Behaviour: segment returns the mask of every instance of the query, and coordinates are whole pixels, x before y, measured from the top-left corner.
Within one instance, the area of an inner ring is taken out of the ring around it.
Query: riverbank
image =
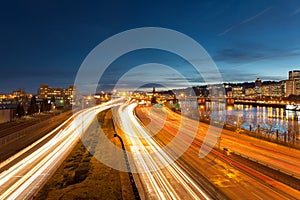
[[[229,124],[226,123],[222,124],[219,122],[206,119],[200,119],[199,121],[206,124],[211,125],[218,127],[234,132],[239,135],[243,135],[242,134],[250,136],[256,138],[264,140],[270,142],[282,145],[288,147],[294,148],[300,150],[300,144],[295,142],[291,142],[287,139],[287,135],[285,140],[284,138],[277,136],[279,137],[275,136],[278,134],[279,136],[279,133],[275,131],[269,134],[265,134],[258,131],[255,131],[257,132],[247,130],[240,127],[233,126]]]

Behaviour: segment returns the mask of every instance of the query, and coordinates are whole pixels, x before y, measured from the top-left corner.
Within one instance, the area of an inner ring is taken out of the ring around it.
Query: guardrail
[[[115,129],[114,121],[112,121],[112,124],[114,132],[114,137],[117,137],[119,140],[121,144],[123,151],[123,153],[125,160],[128,171],[129,178],[131,183],[134,195],[136,200],[140,200],[141,199],[139,193],[134,179],[133,174],[131,171],[130,163],[129,162],[125,147],[123,140],[117,133]]]

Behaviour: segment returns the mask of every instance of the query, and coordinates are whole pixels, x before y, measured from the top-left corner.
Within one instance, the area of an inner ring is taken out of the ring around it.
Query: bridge
[[[195,100],[197,97],[197,101],[199,105],[203,105],[207,102],[215,102],[224,103],[227,105],[241,104],[246,105],[261,106],[276,107],[281,108],[285,108],[289,103],[285,101],[283,101],[269,100],[269,101],[257,99],[240,99],[225,97],[223,98],[219,97],[215,97],[209,98],[211,97],[188,96],[184,96],[186,97],[180,97],[177,99],[182,100]]]

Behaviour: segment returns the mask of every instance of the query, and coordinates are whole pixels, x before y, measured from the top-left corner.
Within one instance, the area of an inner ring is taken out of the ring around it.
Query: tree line
[[[30,102],[29,106],[27,110],[27,113],[25,112],[24,105],[21,103],[18,104],[16,109],[16,113],[18,117],[19,118],[20,118],[26,115],[32,115],[39,112],[50,111],[51,109],[51,102],[54,102],[55,100],[53,97],[49,103],[47,99],[42,99],[44,100],[38,103],[37,104],[36,96],[33,96],[30,101]]]

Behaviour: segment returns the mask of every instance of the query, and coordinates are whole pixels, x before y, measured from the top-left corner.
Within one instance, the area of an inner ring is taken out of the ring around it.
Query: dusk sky
[[[3,1],[0,8],[0,64],[1,68],[0,77],[0,93],[7,93],[19,88],[25,88],[27,92],[35,93],[40,84],[46,83],[53,87],[67,87],[73,83],[78,69],[85,58],[93,48],[106,39],[120,32],[130,29],[142,27],[160,27],[172,29],[183,33],[194,39],[205,48],[215,62],[221,73],[225,82],[233,82],[254,81],[258,76],[263,80],[282,80],[287,78],[288,71],[294,69],[300,69],[300,1],[296,0],[267,1],[261,0],[242,1],[228,0],[213,1],[164,1],[125,1]],[[145,53],[136,52],[136,55],[129,55],[127,59],[115,61],[120,65],[124,66],[124,72],[128,71],[132,66],[130,61],[137,59],[139,64],[146,63],[150,60]],[[174,57],[165,53],[151,52],[152,57],[158,62]],[[178,63],[177,68],[182,67]],[[184,71],[184,64],[181,69]],[[177,62],[176,57],[173,62]]]

